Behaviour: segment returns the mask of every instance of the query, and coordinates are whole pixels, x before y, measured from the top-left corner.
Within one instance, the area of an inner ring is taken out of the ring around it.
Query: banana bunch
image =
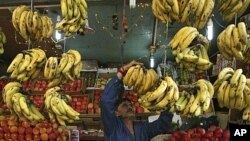
[[[146,94],[140,96],[139,100],[138,100],[141,105],[145,108],[151,111],[160,111],[165,109],[170,103],[175,102],[179,99],[179,90],[177,85],[173,80],[171,77],[167,76],[164,79],[160,80],[159,85],[153,90],[149,91],[148,90]]]
[[[212,64],[209,59],[207,51],[208,51],[209,46],[209,42],[207,38],[201,34],[199,34],[198,30],[193,27],[188,26],[181,28],[175,35],[168,45],[172,48],[172,53],[175,57],[177,63],[179,63],[181,68],[185,68],[189,70],[191,72],[199,71],[200,72],[208,70],[212,65]]]
[[[249,5],[250,1],[250,0],[219,0],[218,5],[220,14],[223,16],[223,20],[227,22],[228,22],[232,21],[235,17],[237,18],[242,16],[247,9]]]
[[[0,29],[0,54],[3,54],[4,52],[4,47],[3,46],[7,41],[6,37],[3,31],[1,31],[1,26]]]
[[[247,106],[243,109],[242,120],[247,121],[249,125],[250,123],[250,105]]]
[[[28,99],[27,95],[22,94],[22,84],[21,84],[18,82],[8,82],[3,89],[2,96],[3,96],[3,100],[6,104],[8,108],[11,112],[11,114],[15,114],[19,117],[23,117],[28,119],[30,121],[40,121],[38,122],[45,120],[44,116],[43,116],[35,106],[34,104],[30,103],[30,101]]]
[[[217,79],[213,84],[216,95],[216,97],[220,107],[224,107],[241,110],[247,106],[250,102],[250,79],[247,79],[245,75],[244,76],[243,71],[242,69],[238,69],[234,71],[232,68],[228,67],[225,67],[218,75]]]
[[[61,88],[57,86],[55,87],[49,88],[45,93],[44,95],[45,99],[44,104],[45,102],[45,107],[48,113],[48,115],[51,121],[53,122],[57,121],[60,125],[65,126],[66,126],[66,123],[71,123],[75,121],[80,119],[79,116],[80,114],[74,110],[71,106],[68,105],[64,99],[63,100],[61,93],[60,95]]]
[[[134,66],[130,67],[125,76],[123,80],[124,84],[130,88],[133,87],[133,88],[138,94],[143,95],[154,86],[154,85],[157,81],[158,80],[158,76],[154,69],[145,69],[141,66],[139,65]]]
[[[173,22],[184,23],[190,26],[192,25],[193,26],[199,29],[202,29],[206,24],[213,10],[215,4],[214,0],[153,0],[152,3],[152,11],[156,18],[157,18],[164,23],[170,22],[171,23]],[[192,21],[194,22],[192,24],[191,20]]]
[[[47,16],[40,16],[38,12],[39,11],[31,11],[27,6],[23,5],[21,5],[14,9],[12,16],[12,23],[17,32],[27,41],[32,40],[30,41],[35,41],[39,40],[40,41],[44,39],[49,38],[52,36],[54,29],[52,19]]]
[[[220,33],[217,38],[217,45],[219,50],[224,57],[228,60],[232,61],[234,56],[237,60],[244,62],[242,63],[250,63],[250,55],[249,57],[250,49],[250,38],[247,32],[245,23],[243,22],[239,22],[236,28],[236,25],[232,24],[228,25],[227,28]]]
[[[86,22],[87,22],[87,4],[85,0],[61,0],[61,11],[63,19],[58,23],[57,22],[56,27],[59,31],[64,33],[66,37],[67,36],[71,36],[73,32],[74,33],[78,32],[79,33],[84,34]]]
[[[211,106],[211,101],[214,94],[214,89],[212,84],[208,81],[204,79],[199,79],[198,81],[192,84],[192,86],[188,92],[185,90],[182,91],[179,98],[176,102],[170,103],[170,111],[179,113],[181,116],[185,117],[198,116],[202,114],[205,114],[210,110]]]
[[[51,87],[53,87],[59,85],[60,83],[64,83],[74,81],[75,79],[80,77],[80,71],[82,67],[81,57],[80,53],[76,50],[71,49],[64,53],[63,53],[61,58],[59,62],[57,57],[49,57],[45,65],[44,72],[44,77],[47,79],[51,80],[48,84],[49,89]]]
[[[38,48],[33,48],[29,50],[25,50],[22,52],[17,54],[16,56],[8,67],[7,69],[7,73],[11,73],[10,76],[10,78],[15,79],[22,82],[29,80],[32,80],[38,78],[43,69],[47,58],[46,59],[46,54],[42,49]]]

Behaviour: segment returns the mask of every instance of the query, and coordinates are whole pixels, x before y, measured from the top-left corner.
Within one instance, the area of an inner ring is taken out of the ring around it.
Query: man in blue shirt
[[[124,85],[122,79],[124,75],[125,77],[126,72],[131,66],[139,64],[142,65],[142,63],[136,61],[132,61],[128,64],[123,66],[117,73],[117,75],[112,78],[106,86],[102,95],[100,103],[101,109],[101,117],[104,125],[105,141],[148,141],[155,136],[159,134],[164,133],[170,128],[172,120],[173,114],[166,111],[161,112],[160,117],[155,121],[151,123],[147,121],[134,121],[135,113],[132,106],[131,102],[127,100],[121,100],[124,90]]]

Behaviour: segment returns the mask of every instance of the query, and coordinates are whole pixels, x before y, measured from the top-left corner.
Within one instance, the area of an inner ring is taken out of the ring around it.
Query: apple
[[[204,128],[198,128],[196,129],[199,134],[204,135],[206,132]]]
[[[26,128],[30,127],[30,122],[28,121],[23,121],[22,124],[22,126]]]
[[[40,129],[38,127],[34,127],[32,131],[34,135],[38,135],[40,133]]]
[[[215,131],[217,127],[216,125],[211,125],[208,130],[211,131]]]
[[[100,108],[96,108],[95,111],[96,114],[100,114],[101,113],[101,109]]]
[[[40,128],[40,134],[46,133],[46,131],[47,133],[46,128],[42,127],[44,128]]]
[[[11,133],[11,139],[13,140],[17,140],[18,136],[17,133]]]
[[[204,136],[205,138],[209,139],[213,137],[213,131],[209,131],[205,133]]]
[[[46,129],[46,133],[49,134],[53,131],[53,128],[51,127],[47,127]]]
[[[32,139],[32,134],[26,134],[25,137],[26,141],[31,141]]]
[[[40,135],[34,135],[33,137],[34,141],[40,141],[41,139],[40,140]]]
[[[4,135],[4,139],[9,140],[11,139],[11,134],[9,133],[5,133]]]
[[[144,108],[140,106],[136,107],[136,113],[144,113]]]
[[[48,141],[49,138],[47,133],[42,133],[41,136],[41,140],[44,141]]]
[[[226,139],[230,139],[230,133],[229,129],[227,129],[223,131],[223,138]]]
[[[13,126],[15,125],[8,127],[10,128],[10,132],[13,133],[17,133],[18,129],[17,126]]]
[[[33,129],[30,127],[26,128],[26,129],[25,133],[28,134],[32,134],[33,133]]]
[[[26,129],[24,127],[20,126],[18,128],[18,134],[24,134]]]
[[[93,103],[88,103],[87,107],[89,108],[87,109],[93,109]]]
[[[0,133],[0,139],[3,139],[4,138],[4,134],[2,133]]]

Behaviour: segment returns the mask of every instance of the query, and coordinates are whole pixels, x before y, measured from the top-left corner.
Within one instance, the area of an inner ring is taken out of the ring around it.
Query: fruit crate
[[[76,80],[70,83],[61,84],[61,87],[65,94],[74,95],[78,94],[82,94],[85,93],[86,87],[85,81],[82,79],[76,79]]]
[[[98,69],[97,78],[95,86],[96,89],[104,89],[106,85],[109,81],[110,80],[115,76],[117,72],[117,68],[108,68],[104,69]]]
[[[86,88],[94,88],[97,76],[97,71],[83,71],[82,70],[81,75],[83,79],[83,83],[84,82]]]
[[[48,88],[48,80],[44,79],[38,79],[33,81],[32,89],[32,93],[35,94],[44,94]]]
[[[243,111],[242,111],[235,109],[229,109],[228,118],[228,122],[231,123],[236,124],[240,124],[242,121],[242,117]]]

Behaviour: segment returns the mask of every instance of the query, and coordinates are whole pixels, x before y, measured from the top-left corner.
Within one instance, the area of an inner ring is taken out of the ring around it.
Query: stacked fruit
[[[172,135],[167,138],[167,141],[229,141],[230,139],[230,133],[229,129],[223,129],[215,125],[211,125],[207,131],[203,128],[201,127],[191,128],[186,131],[182,130],[176,131],[173,132]]]
[[[22,83],[23,90],[26,92],[30,91],[32,87],[33,83],[30,79],[29,81],[26,81]]]
[[[239,22],[236,28],[236,25],[232,24],[228,25],[226,29],[221,32],[217,38],[217,45],[219,50],[224,57],[226,59],[232,61],[234,56],[237,60],[243,61],[241,62],[245,63],[250,63],[250,58],[248,54],[250,53],[250,41],[249,36],[247,32],[246,26],[244,22]]]
[[[38,12],[30,10],[27,6],[23,5],[20,5],[22,6],[18,6],[13,12],[12,17],[12,23],[17,32],[27,41],[29,41],[29,39],[32,41],[40,40],[40,41],[44,39],[49,38],[52,36],[54,29],[52,19],[47,16],[40,16]]]
[[[183,68],[183,67],[187,69],[191,72],[198,71],[205,71],[209,69],[212,65],[212,64],[209,59],[207,51],[209,46],[209,42],[207,38],[198,32],[196,28],[187,26],[182,28],[181,28],[175,35],[168,45],[172,48],[172,52],[175,57],[177,63],[179,63],[181,68]]]
[[[49,80],[52,80],[48,83],[48,87],[50,88],[59,85],[60,83],[64,83],[74,81],[75,79],[80,77],[80,71],[82,66],[81,57],[80,53],[76,50],[69,49],[66,53],[63,53],[61,58],[59,62],[57,57],[49,57],[45,65],[44,73],[44,77]]]
[[[250,0],[219,0],[218,7],[219,5],[219,10],[222,16],[223,16],[223,20],[229,22],[236,17],[237,17],[237,18],[242,16],[247,9],[249,5],[250,1]]]
[[[72,92],[80,92],[82,89],[83,85],[83,81],[80,79],[76,80],[74,80],[74,81],[70,83],[62,84],[62,87],[63,91],[67,92],[65,93]]]
[[[153,0],[152,3],[152,9],[153,13],[158,19],[164,23],[170,22],[170,23],[175,21],[177,22],[186,23],[186,24],[191,26],[192,25],[197,28],[199,29],[203,28],[206,24],[213,10],[215,4],[214,0],[198,0],[200,1],[194,0]],[[193,23],[190,21],[194,21]]]
[[[241,110],[245,107],[246,107],[249,102],[250,104],[250,79],[247,79],[245,75],[241,73],[244,71],[242,69],[238,69],[234,71],[232,68],[226,67],[219,73],[217,79],[214,83],[214,87],[217,99],[220,107],[234,108],[237,109]]]
[[[17,82],[8,82],[10,83],[6,84],[3,90],[2,97],[3,95],[3,100],[6,104],[8,108],[11,112],[13,115],[14,113],[19,117],[24,117],[28,119],[30,121],[41,121],[45,119],[44,117],[35,106],[34,104],[30,103],[29,102],[27,95],[22,94],[22,84],[21,84]]]
[[[87,109],[89,102],[89,98],[86,96],[79,97],[75,96],[72,96],[72,102],[71,100],[70,104],[75,111],[83,113],[87,113],[88,107]]]
[[[211,83],[208,81],[204,79],[199,79],[198,81],[193,84],[193,86],[189,92],[188,92],[184,90],[182,92],[179,99],[174,103],[170,103],[171,109],[170,107],[170,111],[180,113],[181,116],[198,116],[202,114],[205,114],[209,111],[210,112],[209,108],[211,108],[211,101],[214,94],[214,89]]]
[[[158,75],[157,74],[154,70],[155,69],[145,69],[141,66],[139,65],[135,65],[137,66],[132,66],[127,72],[123,80],[124,84],[130,88],[133,86],[133,88],[138,94],[142,95],[144,94],[154,86],[158,79]]]
[[[123,96],[124,98],[130,100],[134,109],[136,113],[144,113],[144,109],[140,104],[138,100],[139,98],[137,94],[133,91],[126,91]]]
[[[45,99],[45,107],[47,110],[50,120],[54,122],[55,121],[57,121],[60,125],[65,126],[66,126],[66,122],[71,123],[75,121],[80,119],[79,116],[80,114],[77,112],[70,106],[66,103],[68,101],[66,100],[65,100],[59,92],[61,89],[62,88],[55,86],[57,87],[55,87],[48,89],[44,95]],[[70,99],[69,101],[71,101]]]
[[[33,91],[39,92],[43,92],[47,90],[48,88],[48,82],[45,80],[36,80],[33,85]]]
[[[31,48],[33,49],[23,51],[22,53],[18,53],[9,66],[7,70],[8,73],[11,73],[10,78],[19,80],[20,81],[26,81],[30,79],[32,79],[32,80],[37,78],[42,70],[43,70],[44,64],[46,60],[46,55],[44,51],[39,48]]]
[[[51,122],[47,120],[46,120],[40,123],[35,122],[31,122],[23,118],[17,118],[14,116],[0,116],[0,137],[1,141],[49,141],[47,140],[53,141],[57,140],[66,141],[69,135],[68,131],[64,128],[59,126],[57,125],[59,124]]]
[[[179,92],[178,88],[176,84],[173,80],[172,78],[167,76],[165,79],[161,80],[159,85],[155,90],[147,91],[148,92],[144,95],[141,95],[139,99],[139,101],[141,105],[149,110],[155,111],[156,110],[164,110],[169,103],[177,101],[179,98]]]
[[[29,95],[29,100],[32,101],[32,102],[38,109],[42,109],[41,108],[43,104],[44,98],[42,95],[31,95],[30,97]]]
[[[61,0],[61,11],[63,19],[63,20],[56,24],[56,28],[60,31],[65,33],[65,36],[69,36],[73,33],[74,33],[78,32],[83,34],[85,29],[85,25],[87,21],[87,4],[85,0]]]
[[[7,41],[6,37],[4,33],[4,32],[1,31],[1,27],[0,29],[0,54],[3,54],[4,53],[4,49],[3,46]]]

